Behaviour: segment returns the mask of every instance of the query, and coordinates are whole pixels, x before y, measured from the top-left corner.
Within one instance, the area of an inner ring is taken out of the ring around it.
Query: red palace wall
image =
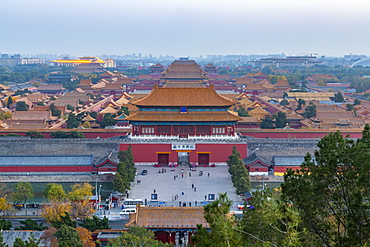
[[[259,138],[269,138],[276,139],[295,138],[301,139],[314,138],[322,138],[331,132],[328,130],[320,130],[314,129],[316,130],[290,129],[284,130],[280,129],[276,130],[249,129],[245,130],[239,130],[242,136],[249,136]],[[362,130],[351,130],[353,131],[340,130],[341,134],[345,137],[348,135],[352,138],[362,138]],[[333,133],[337,130],[332,130]]]
[[[158,154],[163,153],[169,154],[169,162],[178,162],[178,151],[170,149],[172,148],[171,144],[153,143],[146,143],[144,144],[140,143],[124,144],[120,144],[120,151],[124,151],[128,149],[128,145],[131,145],[135,163],[146,162],[152,162],[153,164],[158,162]],[[228,157],[232,152],[233,146],[236,146],[240,154],[242,159],[247,157],[247,143],[229,143],[209,144],[201,143],[196,145],[196,150],[189,150],[190,154],[190,162],[198,162],[198,152],[203,153],[209,153],[209,163],[220,162],[226,162]]]

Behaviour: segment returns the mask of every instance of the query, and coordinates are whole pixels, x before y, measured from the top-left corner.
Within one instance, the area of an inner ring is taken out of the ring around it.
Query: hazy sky
[[[370,0],[198,0],[0,0],[0,53],[42,54],[70,54],[76,56],[87,55],[110,54],[122,55],[141,52],[144,56],[150,53],[154,55],[195,56],[213,54],[259,54],[284,53],[288,54],[309,53],[331,56],[341,56],[349,53],[370,55]]]

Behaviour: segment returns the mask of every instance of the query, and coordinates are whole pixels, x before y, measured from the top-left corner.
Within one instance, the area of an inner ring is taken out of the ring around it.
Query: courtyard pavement
[[[188,166],[177,166],[173,172],[170,167],[136,166],[138,175],[135,177],[135,182],[131,184],[131,191],[129,191],[129,198],[133,198],[137,199],[141,198],[145,199],[152,204],[150,199],[155,190],[158,197],[158,202],[166,202],[161,206],[179,206],[180,201],[182,206],[184,201],[188,207],[190,202],[192,207],[196,206],[194,202],[197,202],[197,206],[201,206],[208,201],[208,194],[213,194],[217,197],[220,192],[224,193],[226,192],[229,199],[233,200],[233,205],[232,209],[236,209],[238,204],[242,203],[241,197],[236,195],[227,166],[209,167],[197,167],[195,171],[191,171]],[[142,170],[148,170],[148,175],[141,175]],[[167,169],[165,173],[160,172],[163,168]],[[174,199],[175,195],[178,195],[178,200]],[[202,176],[200,176],[200,171],[204,172]],[[196,189],[191,188],[193,184]],[[173,177],[177,175],[176,179]]]

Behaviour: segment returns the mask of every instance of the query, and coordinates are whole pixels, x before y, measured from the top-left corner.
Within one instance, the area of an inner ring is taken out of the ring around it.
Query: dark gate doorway
[[[198,161],[199,165],[207,165],[208,167],[209,163],[209,154],[198,154]]]
[[[189,165],[190,163],[189,157],[189,153],[187,152],[178,152],[178,165]]]
[[[158,154],[158,164],[164,166],[168,166],[169,162],[169,154]]]

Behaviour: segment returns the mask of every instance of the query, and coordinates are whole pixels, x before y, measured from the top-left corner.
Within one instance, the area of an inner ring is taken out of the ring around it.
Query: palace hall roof
[[[234,104],[233,101],[222,96],[217,93],[212,86],[208,88],[167,88],[169,87],[159,88],[156,84],[150,94],[132,103],[139,106],[203,106],[211,106],[228,107]]]
[[[205,86],[200,82],[202,81],[179,81],[173,82],[169,81],[163,86],[168,88],[172,87],[173,88],[201,88]]]
[[[148,228],[184,228],[182,229],[191,228],[197,228],[197,224],[202,224],[204,227],[209,228],[209,224],[207,222],[204,217],[204,211],[203,207],[138,207],[134,223],[136,226]]]
[[[205,74],[207,73],[200,68],[199,67],[194,60],[175,60],[169,67],[165,72],[161,72],[164,74],[161,78],[178,78],[176,79],[185,78],[206,78]]]
[[[242,119],[227,111],[221,112],[190,112],[186,113],[174,112],[147,112],[139,111],[125,118],[125,120],[134,121],[147,121],[170,122],[209,122],[232,121],[238,121]]]

